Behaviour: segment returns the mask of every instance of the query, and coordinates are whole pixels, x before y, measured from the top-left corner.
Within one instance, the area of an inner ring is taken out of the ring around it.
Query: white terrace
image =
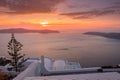
[[[70,62],[62,60],[55,60],[48,58],[41,57],[40,59],[36,60],[30,60],[27,62],[32,62],[28,67],[27,69],[22,72],[15,78],[12,80],[120,80],[120,74],[116,72],[119,71],[120,71],[120,69],[116,69],[112,70],[110,69],[102,70],[105,72],[101,73],[98,73],[98,69],[102,69],[100,67],[86,68],[81,68],[80,64],[75,62]]]

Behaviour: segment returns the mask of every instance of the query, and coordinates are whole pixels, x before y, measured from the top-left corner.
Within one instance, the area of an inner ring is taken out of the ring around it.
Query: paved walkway
[[[64,75],[56,76],[52,76],[38,77],[30,77],[23,79],[26,80],[120,80],[120,74],[116,72],[110,72],[106,73],[96,73],[84,74],[70,75]]]

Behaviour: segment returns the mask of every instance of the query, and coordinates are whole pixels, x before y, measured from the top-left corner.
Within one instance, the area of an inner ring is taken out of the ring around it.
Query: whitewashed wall
[[[37,61],[32,63],[28,66],[28,68],[22,72],[15,78],[12,80],[23,80],[25,77],[38,76],[40,71],[40,62]]]

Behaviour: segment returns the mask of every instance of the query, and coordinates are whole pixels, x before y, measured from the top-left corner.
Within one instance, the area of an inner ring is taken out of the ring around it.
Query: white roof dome
[[[57,70],[61,70],[62,68],[62,71],[65,67],[65,61],[63,60],[56,60],[53,65]]]
[[[51,59],[47,58],[45,58],[45,68],[49,70],[52,66],[53,63],[52,63]]]

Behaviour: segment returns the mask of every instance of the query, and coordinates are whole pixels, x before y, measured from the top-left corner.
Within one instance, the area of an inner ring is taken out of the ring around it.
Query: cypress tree
[[[14,33],[12,33],[12,35],[11,39],[8,43],[8,49],[9,51],[8,52],[11,57],[11,63],[10,63],[12,67],[11,66],[12,70],[15,70],[16,72],[20,72],[22,68],[23,67],[24,67],[23,63],[28,59],[24,59],[25,54],[19,53],[20,50],[21,52],[23,45],[15,39]]]

